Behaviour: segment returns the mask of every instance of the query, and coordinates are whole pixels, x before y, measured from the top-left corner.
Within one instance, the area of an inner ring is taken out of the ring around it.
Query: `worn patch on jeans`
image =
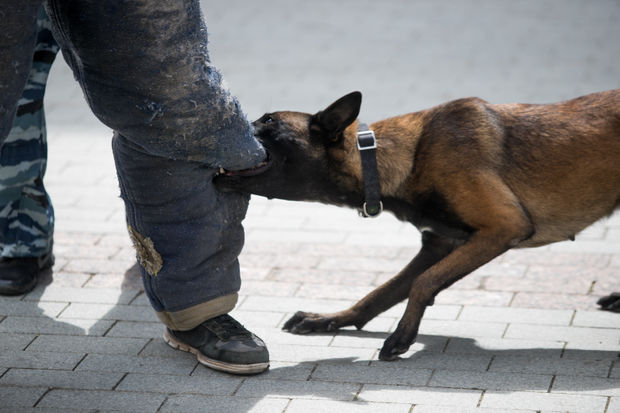
[[[137,259],[141,266],[145,269],[147,273],[153,276],[157,276],[163,265],[163,261],[161,256],[155,249],[154,243],[149,237],[145,238],[129,225],[128,228],[129,234],[137,253]]]

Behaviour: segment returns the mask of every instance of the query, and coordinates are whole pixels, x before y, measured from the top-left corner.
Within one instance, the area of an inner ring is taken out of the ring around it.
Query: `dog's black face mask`
[[[341,198],[330,170],[328,148],[342,143],[342,136],[345,128],[355,120],[359,112],[362,95],[358,92],[353,92],[337,101],[325,110],[313,115],[296,112],[278,112],[265,114],[253,123],[256,137],[265,148],[268,154],[267,162],[254,169],[241,171],[225,171],[216,177],[214,181],[218,189],[225,191],[238,191],[260,195],[270,198],[276,198],[299,201],[316,201],[330,203],[339,203],[334,197]]]

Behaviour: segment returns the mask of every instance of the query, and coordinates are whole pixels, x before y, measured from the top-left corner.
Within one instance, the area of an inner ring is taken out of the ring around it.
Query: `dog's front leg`
[[[399,355],[407,351],[416,338],[420,322],[424,313],[426,306],[434,299],[435,295],[472,271],[496,257],[510,248],[513,243],[524,238],[524,235],[518,235],[511,231],[509,236],[505,230],[491,231],[479,230],[467,243],[456,249],[446,257],[430,268],[414,280],[411,286],[408,303],[404,315],[400,321],[395,332],[388,337],[385,342],[379,356],[380,360],[393,360]]]
[[[407,351],[415,339],[426,307],[438,293],[482,265],[528,238],[534,233],[534,226],[516,197],[510,190],[495,174],[476,174],[465,180],[456,181],[451,190],[455,195],[457,214],[476,231],[465,243],[457,248],[414,280],[410,289],[408,302],[405,312],[394,333],[387,338],[379,355],[380,360],[390,360]],[[463,182],[467,182],[468,186],[462,186]]]
[[[369,321],[382,312],[408,297],[412,281],[431,266],[449,254],[460,242],[439,236],[426,231],[422,236],[422,248],[410,263],[398,274],[371,292],[350,308],[341,312],[329,314],[312,313],[299,311],[285,323],[283,329],[296,334],[305,334],[311,332],[332,331],[345,326],[353,325],[360,329]]]

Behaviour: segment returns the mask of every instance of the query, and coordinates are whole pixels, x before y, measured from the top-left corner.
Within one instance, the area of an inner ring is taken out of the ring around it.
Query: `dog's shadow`
[[[612,372],[614,365],[620,362],[618,351],[564,349],[564,344],[550,342],[549,348],[539,347],[525,348],[525,341],[517,348],[490,349],[471,338],[451,337],[436,335],[420,335],[414,350],[404,354],[400,359],[388,362],[351,356],[296,362],[279,361],[278,350],[285,346],[273,346],[272,359],[276,360],[268,372],[257,376],[246,377],[237,392],[231,411],[247,411],[259,404],[275,403],[274,400],[318,398],[363,404],[387,401],[382,393],[388,390],[393,396],[407,404],[428,404],[429,394],[439,397],[450,394],[470,398],[479,397],[482,391],[500,393],[527,392],[589,395],[607,397],[619,387],[618,367]],[[364,339],[386,339],[387,333],[367,331],[341,330],[336,335]],[[192,375],[227,376],[207,369],[197,368]],[[343,354],[342,347],[337,352]]]

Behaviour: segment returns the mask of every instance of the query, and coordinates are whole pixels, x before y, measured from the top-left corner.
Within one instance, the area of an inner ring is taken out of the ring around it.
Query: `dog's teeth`
[[[224,174],[226,172],[224,168],[222,167],[220,167],[219,172],[220,174]]]

